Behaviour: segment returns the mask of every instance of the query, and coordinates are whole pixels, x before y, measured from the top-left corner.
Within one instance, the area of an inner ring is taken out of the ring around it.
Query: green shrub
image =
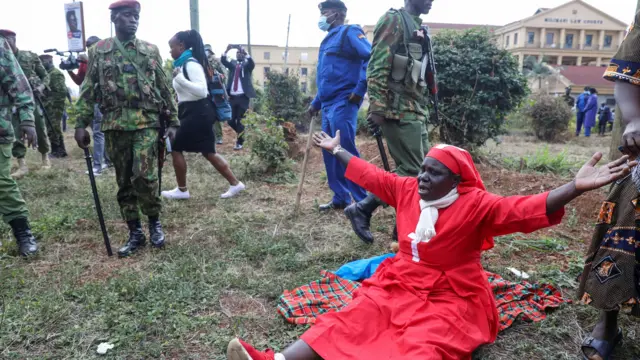
[[[368,122],[367,124],[368,109],[363,107],[359,109],[359,110],[357,118],[357,128],[356,130],[358,134],[368,134]]]
[[[567,131],[570,122],[573,116],[571,109],[567,106],[562,97],[555,97],[544,94],[536,94],[531,100],[525,108],[524,113],[530,120],[531,126],[536,135],[540,140],[549,141],[555,140]]]
[[[505,158],[504,161],[506,167],[518,171],[530,171],[548,173],[552,173],[562,175],[569,175],[576,169],[580,167],[579,164],[567,160],[566,151],[563,151],[556,155],[551,154],[548,146],[544,146],[543,148],[537,150],[536,153],[520,158]]]
[[[246,175],[252,178],[251,174],[265,176],[264,179],[275,176],[279,179],[275,182],[278,182],[283,179],[280,175],[284,174],[289,177],[291,170],[291,161],[288,157],[288,144],[285,139],[283,130],[279,123],[283,121],[272,117],[266,117],[250,111],[245,118],[246,127],[245,132],[251,156],[245,164]]]
[[[304,101],[302,91],[301,91],[298,77],[294,75],[290,75],[274,71],[270,71],[267,75],[265,90],[266,99],[265,104],[269,111],[269,116],[286,121],[295,123],[299,122],[300,115],[304,112]]]

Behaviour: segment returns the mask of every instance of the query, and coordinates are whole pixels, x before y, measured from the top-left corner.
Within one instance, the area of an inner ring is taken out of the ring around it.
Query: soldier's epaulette
[[[115,42],[113,38],[109,38],[101,40],[100,41],[96,43],[95,47],[96,51],[98,51],[102,53],[107,53],[113,50],[114,46],[115,46]]]
[[[153,44],[149,42],[142,40],[138,39],[138,44],[142,46],[138,46],[138,50],[143,53],[149,55],[153,55],[156,50],[156,46]]]

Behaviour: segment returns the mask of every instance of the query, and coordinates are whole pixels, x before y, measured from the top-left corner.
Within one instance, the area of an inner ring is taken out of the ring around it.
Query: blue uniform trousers
[[[322,131],[334,137],[339,129],[340,131],[340,145],[347,151],[354,155],[359,157],[355,142],[359,105],[350,103],[348,100],[342,100],[330,105],[324,106],[322,110]],[[333,202],[336,205],[347,205],[352,203],[352,197],[357,203],[366,197],[366,191],[362,188],[349,180],[345,179],[346,168],[330,153],[323,151],[323,155],[329,186],[334,193]]]

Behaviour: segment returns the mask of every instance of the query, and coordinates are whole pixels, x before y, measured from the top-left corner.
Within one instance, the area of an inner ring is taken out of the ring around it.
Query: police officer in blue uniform
[[[347,9],[341,0],[327,0],[319,4],[320,12],[319,29],[329,32],[321,44],[317,70],[317,94],[309,109],[310,115],[315,115],[322,110],[322,131],[334,137],[340,130],[341,146],[354,155],[359,156],[355,143],[357,124],[357,115],[367,89],[366,72],[371,51],[371,45],[360,26],[354,25],[345,25]],[[357,203],[366,197],[365,190],[345,178],[345,168],[330,154],[323,152],[329,186],[334,193],[332,201],[320,207],[320,211],[343,209],[352,202],[352,197]]]

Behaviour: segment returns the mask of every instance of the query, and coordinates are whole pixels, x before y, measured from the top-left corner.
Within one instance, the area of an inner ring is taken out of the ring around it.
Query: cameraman
[[[92,127],[94,150],[94,160],[93,171],[95,176],[101,175],[103,170],[110,166],[110,161],[104,149],[105,147],[105,139],[104,134],[101,130],[102,115],[97,104],[96,103],[94,110],[94,118],[92,123]],[[86,54],[81,54],[78,58],[80,64],[77,74],[72,71],[68,71],[69,75],[76,84],[80,86],[84,80],[88,69],[88,59]],[[87,50],[101,40],[97,36],[92,36],[87,39],[86,44]]]

